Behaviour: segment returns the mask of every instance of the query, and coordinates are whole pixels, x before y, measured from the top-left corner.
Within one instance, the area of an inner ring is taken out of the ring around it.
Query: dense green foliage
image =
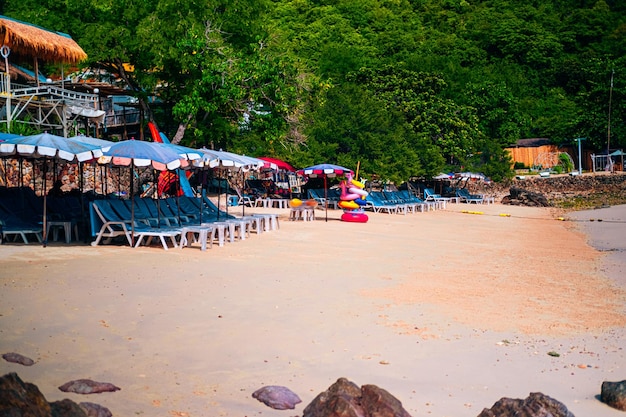
[[[626,3],[619,0],[221,0],[64,0],[6,0],[0,13],[72,35],[88,54],[90,66],[119,74],[142,103],[147,114],[158,123],[175,119],[184,144],[213,146],[254,155],[278,156],[300,166],[326,161],[355,168],[359,161],[362,175],[400,181],[416,175],[432,175],[444,170],[478,170],[497,180],[510,175],[510,161],[503,149],[523,137],[548,137],[558,144],[571,144],[576,137],[586,137],[585,146],[597,151],[626,147],[624,91],[626,87]],[[166,105],[151,109],[149,97],[155,94]],[[133,64],[134,71],[124,71],[123,63]]]

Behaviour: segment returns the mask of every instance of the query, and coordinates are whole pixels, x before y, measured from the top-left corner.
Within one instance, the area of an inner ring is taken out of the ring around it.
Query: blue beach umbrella
[[[45,166],[46,168],[48,158],[55,160],[62,160],[70,162],[82,162],[94,159],[102,156],[102,150],[100,146],[77,141],[73,139],[59,136],[47,133],[27,136],[19,136],[7,139],[0,143],[0,155],[7,156],[12,156],[12,155],[44,160],[43,203],[43,245],[47,247],[47,204],[46,181]]]
[[[35,135],[10,138],[0,143],[0,154],[5,155],[16,155],[37,158],[50,158],[63,160],[71,162],[82,162],[103,156],[101,146],[89,144],[73,139],[45,133]]]
[[[100,163],[107,164],[111,164],[115,166],[150,167],[158,171],[171,170],[184,167],[185,163],[180,155],[172,149],[166,147],[159,143],[135,140],[132,139],[114,143],[109,148],[104,150],[103,155],[99,160]]]
[[[103,156],[99,158],[99,163],[120,166],[130,167],[133,173],[135,167],[150,167],[155,170],[159,171],[174,170],[179,168],[188,166],[188,162],[172,148],[161,143],[155,142],[140,141],[132,139],[115,143],[103,152]],[[134,190],[133,181],[131,180],[131,188],[130,192],[131,204],[131,246],[134,246]]]
[[[17,137],[21,136],[17,134],[5,133],[0,133],[0,142],[2,142],[8,139],[11,139]]]
[[[70,138],[70,139],[88,144],[93,145],[99,146],[100,147],[104,150],[114,144],[115,142],[98,138],[95,138],[87,136],[81,135],[77,135],[79,136],[74,136]]]

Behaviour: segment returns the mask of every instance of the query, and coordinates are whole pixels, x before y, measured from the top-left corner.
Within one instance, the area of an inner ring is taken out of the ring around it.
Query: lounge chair
[[[425,201],[430,201],[434,202],[438,204],[438,208],[443,208],[445,209],[448,202],[449,202],[450,198],[446,197],[443,197],[439,194],[435,193],[433,189],[431,188],[424,188],[423,192]]]
[[[324,190],[322,189],[309,189],[308,192],[308,198],[317,201],[319,206],[322,208],[326,208],[326,198],[324,195]]]
[[[468,190],[466,189],[457,189],[455,194],[459,197],[461,202],[471,204],[469,203],[482,204],[484,201],[484,196],[482,195],[474,194],[470,194]]]
[[[389,213],[398,213],[398,204],[391,203],[384,198],[384,194],[382,192],[372,191],[367,195],[365,201],[369,204],[364,207],[367,208],[371,208],[375,212],[379,212],[383,211]]]
[[[396,192],[400,199],[411,206],[414,213],[417,209],[418,211],[423,212],[428,209],[428,203],[418,197],[407,190],[401,190]]]
[[[90,245],[97,246],[103,238],[105,243],[108,244],[115,238],[123,236],[127,239],[129,245],[132,245],[131,233],[130,228],[131,220],[121,219],[111,206],[109,200],[95,200],[89,207],[90,211],[92,234],[96,239]]]
[[[0,236],[2,239],[2,244],[9,236],[14,235],[15,237],[20,236],[25,244],[29,244],[28,235],[34,235],[40,244],[43,240],[42,236],[43,230],[41,224],[35,223],[29,223],[24,221],[12,213],[9,212],[0,207]]]
[[[145,198],[135,197],[135,210],[140,210],[140,214],[147,216],[151,219],[151,226],[156,227],[164,226],[168,227],[175,226],[180,226],[180,219],[175,215],[166,210],[167,204],[160,200],[156,200],[151,198]]]
[[[133,239],[133,228],[136,240],[134,247],[138,247],[146,240],[146,244],[149,244],[153,238],[158,237],[160,240],[164,249],[167,250],[168,246],[166,238],[170,239],[174,247],[178,247],[178,243],[176,239],[182,232],[181,228],[171,227],[152,227],[143,220],[134,220],[134,227],[131,219],[120,216],[111,203],[118,200],[95,200],[90,208],[92,215],[98,219],[101,226],[94,242],[92,242],[92,246],[98,245],[101,240],[105,238],[105,243],[116,237],[125,236],[128,242],[132,247]]]

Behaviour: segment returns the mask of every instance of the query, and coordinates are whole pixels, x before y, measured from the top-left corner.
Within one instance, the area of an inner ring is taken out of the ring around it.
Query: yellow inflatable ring
[[[343,209],[357,209],[360,207],[356,202],[352,201],[341,201],[337,204]]]

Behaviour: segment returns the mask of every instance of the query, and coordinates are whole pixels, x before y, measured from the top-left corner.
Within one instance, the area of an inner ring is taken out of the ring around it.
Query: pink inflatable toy
[[[366,215],[361,207],[366,204],[365,199],[368,194],[364,189],[364,185],[361,183],[353,179],[351,173],[345,173],[346,179],[340,183],[341,191],[340,200],[346,203],[340,205],[346,207],[355,207],[353,208],[344,208],[344,212],[341,217],[341,221],[364,223],[368,221],[368,216]]]

